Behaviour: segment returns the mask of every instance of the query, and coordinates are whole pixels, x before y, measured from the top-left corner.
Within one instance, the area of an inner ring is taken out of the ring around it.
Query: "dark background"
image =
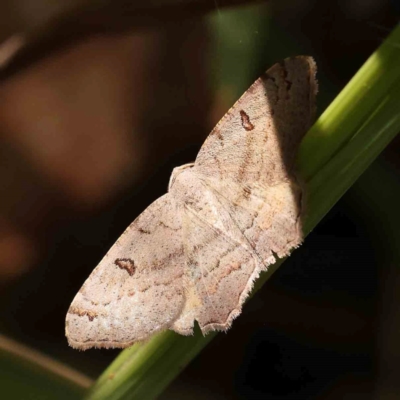
[[[173,167],[193,160],[209,131],[234,101],[264,70],[280,59],[294,54],[310,54],[318,61],[320,87],[318,111],[322,111],[396,25],[399,14],[399,2],[379,0],[357,1],[273,0],[266,2],[167,3],[157,7],[118,2],[106,9],[67,12],[68,18],[53,19],[46,2],[4,2],[0,7],[0,40],[10,39],[0,50],[0,290],[0,331],[96,378],[119,352],[94,349],[83,353],[68,348],[64,333],[64,318],[69,305],[80,286],[127,225],[156,198],[165,192]],[[392,399],[399,391],[398,343],[399,257],[399,143],[395,140],[249,303],[227,334],[219,334],[160,398],[229,399]],[[27,45],[13,59],[2,61],[2,54],[20,41]]]

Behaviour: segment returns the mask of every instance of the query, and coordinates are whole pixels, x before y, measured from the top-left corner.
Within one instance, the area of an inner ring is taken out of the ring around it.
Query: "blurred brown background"
[[[1,331],[96,377],[118,352],[96,350],[81,353],[68,348],[64,335],[64,319],[68,306],[79,287],[126,226],[156,198],[166,191],[169,175],[175,166],[192,161],[210,129],[257,76],[279,59],[301,53],[315,56],[319,67],[320,92],[319,109],[320,113],[394,27],[399,17],[399,2],[379,0],[339,0],[332,2],[313,0],[182,2],[175,0],[151,1],[144,5],[133,2],[57,2],[23,0],[0,3],[0,166],[0,259]],[[400,197],[399,184],[398,143],[393,143],[355,186],[247,306],[228,334],[220,334],[167,391],[162,398],[234,399],[397,398],[399,369],[396,362],[400,349],[395,337],[400,324],[397,311],[398,263],[389,256],[397,241],[395,222],[400,220],[399,212],[392,214]]]

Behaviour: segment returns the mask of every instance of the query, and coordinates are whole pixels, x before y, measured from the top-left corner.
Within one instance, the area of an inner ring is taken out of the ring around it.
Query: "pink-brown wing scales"
[[[188,207],[183,213],[184,248],[187,266],[186,275],[187,301],[179,319],[176,320],[172,328],[180,334],[192,334],[194,321],[196,319],[203,334],[213,330],[226,330],[230,327],[232,322],[241,312],[242,306],[261,270],[260,262],[251,249],[243,243],[234,239],[235,233],[225,232],[201,217],[197,212]]]
[[[298,247],[302,241],[302,192],[300,187],[294,180],[287,180],[268,187],[261,186],[256,183],[248,184],[244,187],[232,181],[226,180],[222,182],[210,180],[209,183],[222,207],[228,211],[237,226],[262,263],[264,271],[271,264],[275,262],[275,253],[279,257],[287,256],[291,249]]]
[[[291,172],[299,144],[313,121],[317,86],[315,78],[316,67],[312,57],[299,56],[287,59],[271,68],[252,85],[219,122],[205,141],[195,161],[195,169],[202,174],[222,181],[228,179],[241,184],[256,182],[260,185],[272,185],[286,179]]]
[[[255,82],[221,120],[211,133],[200,150],[193,169],[207,179],[210,185],[220,196],[220,200],[229,211],[240,229],[262,261],[265,268],[275,261],[273,253],[283,256],[287,255],[292,248],[298,246],[302,240],[301,221],[302,207],[302,190],[293,172],[293,166],[300,142],[310,126],[314,116],[317,85],[315,78],[316,67],[312,58],[303,56],[287,59],[271,68]]]
[[[109,251],[81,288],[70,306],[66,320],[66,334],[70,345],[75,348],[84,349],[92,347],[127,347],[138,341],[144,340],[158,331],[169,328],[178,317],[184,307],[185,297],[182,280],[185,266],[180,213],[170,195],[166,194],[154,202],[132,223]]]

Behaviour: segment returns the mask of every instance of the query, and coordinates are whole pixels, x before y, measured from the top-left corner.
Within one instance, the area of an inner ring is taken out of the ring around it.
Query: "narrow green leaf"
[[[28,399],[32,400],[36,399],[44,400],[61,399],[59,400],[79,399],[83,398],[85,390],[92,384],[92,380],[80,373],[37,351],[0,334],[0,378],[1,398],[6,399]]]
[[[204,338],[198,330],[194,336],[186,337],[180,336],[168,330],[157,335],[145,344],[137,344],[126,350],[108,367],[88,394],[87,399],[93,400],[104,399],[114,400],[119,399],[154,399],[202,349],[216,334],[211,334]]]
[[[400,30],[399,25],[375,52],[370,57],[309,131],[300,150],[299,157],[304,179],[308,180],[336,154],[351,138],[383,100],[389,90],[400,78]]]

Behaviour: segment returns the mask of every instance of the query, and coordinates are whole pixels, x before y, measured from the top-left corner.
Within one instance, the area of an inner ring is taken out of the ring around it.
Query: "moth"
[[[201,148],[194,163],[184,165],[173,169],[167,193],[151,204],[125,231],[90,275],[72,302],[66,317],[66,335],[71,346],[80,349],[95,347],[128,347],[136,342],[144,340],[159,331],[170,329],[182,335],[191,335],[196,320],[203,334],[213,330],[227,330],[238,315],[257,277],[279,258],[286,256],[302,242],[302,190],[293,171],[296,153],[301,140],[313,121],[317,88],[315,62],[311,57],[299,56],[286,59],[272,67],[251,86],[214,128]]]

